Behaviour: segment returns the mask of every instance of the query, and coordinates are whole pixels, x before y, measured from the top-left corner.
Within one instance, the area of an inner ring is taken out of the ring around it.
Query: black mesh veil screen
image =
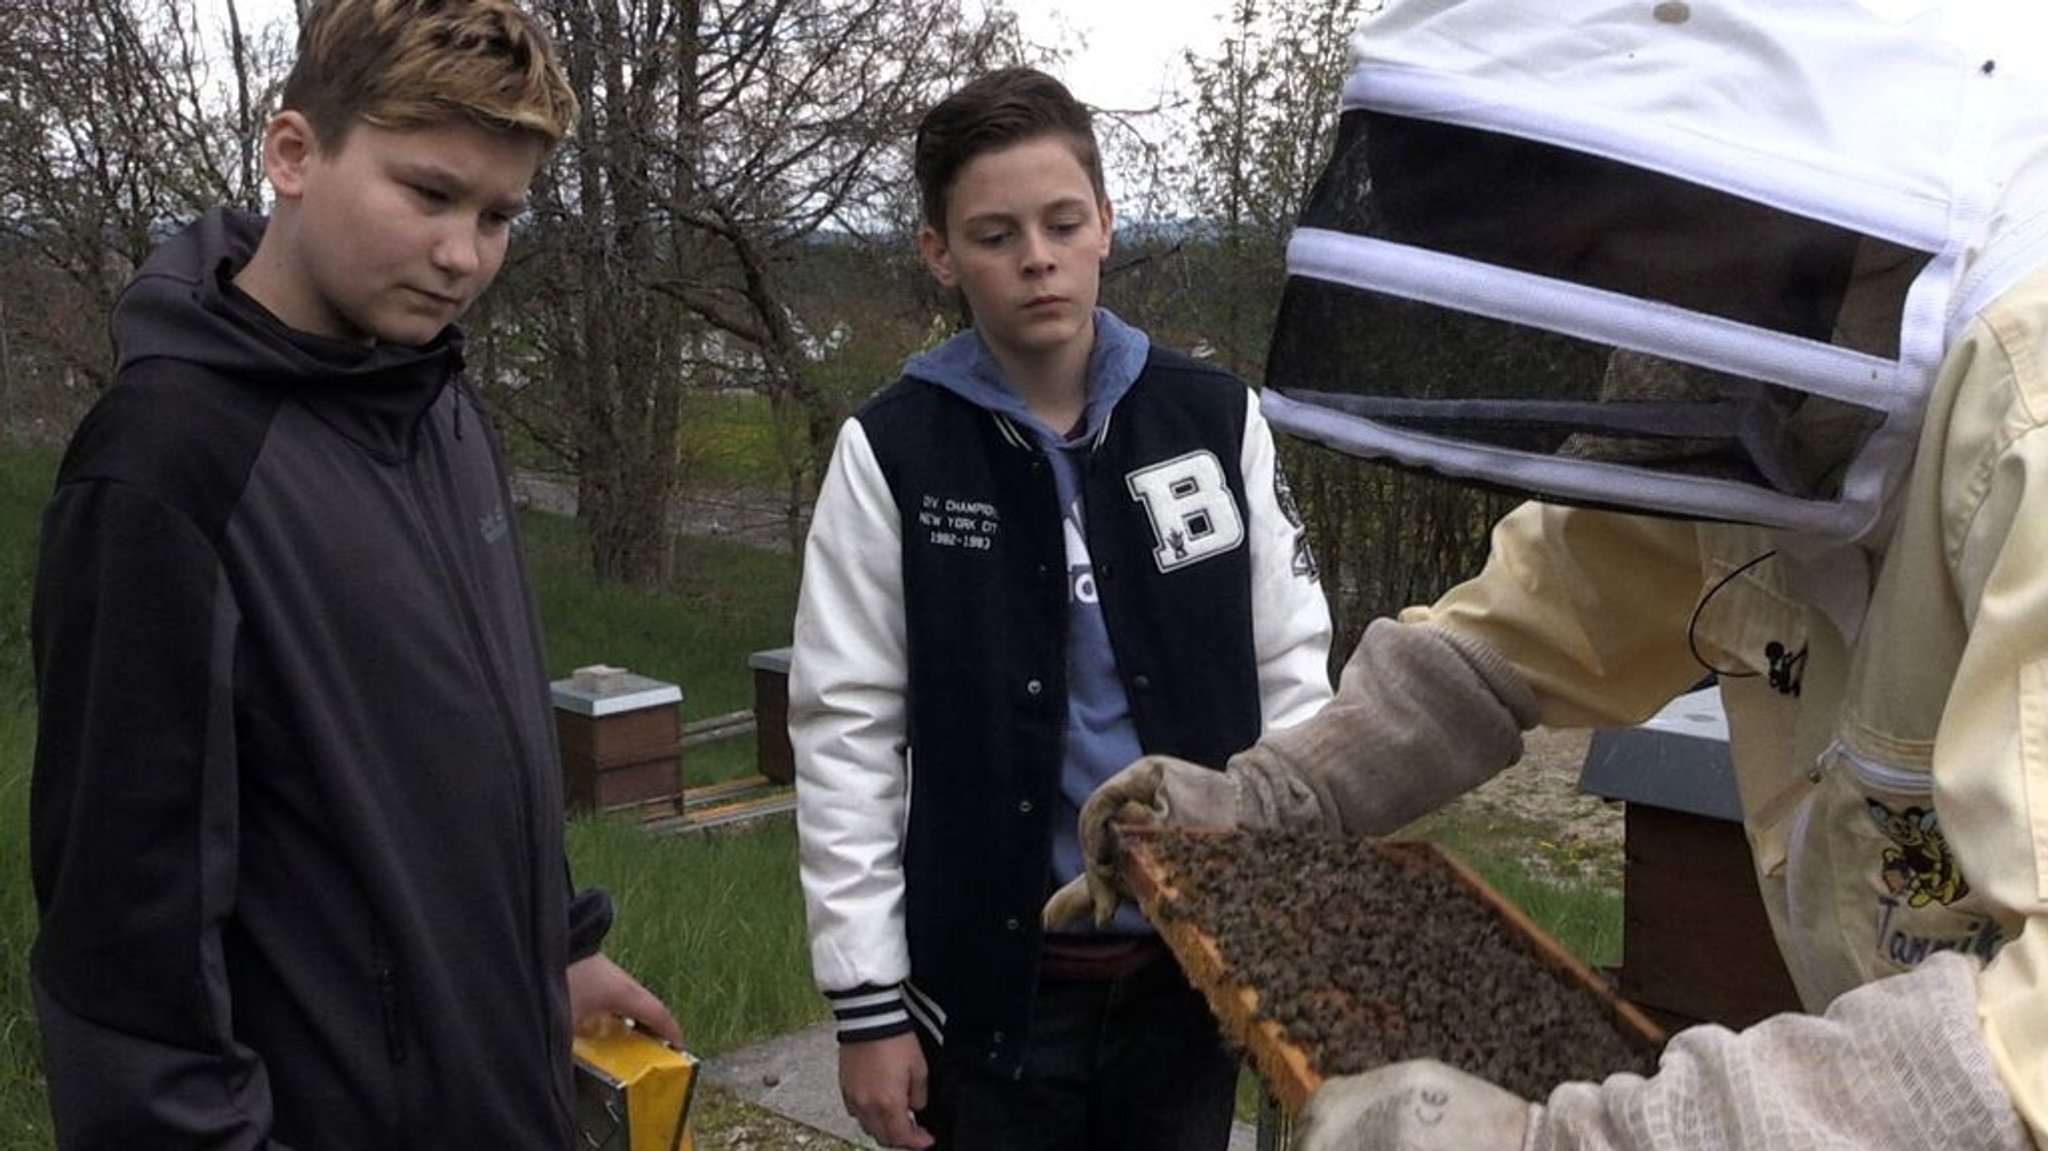
[[[1660,318],[1681,312],[1713,327],[1753,330],[1763,342],[1811,341],[1885,360],[1895,360],[1905,292],[1929,256],[1659,172],[1529,139],[1363,110],[1346,112],[1335,152],[1302,216],[1301,226],[1504,270],[1498,293],[1482,306],[1379,289],[1370,269],[1344,283],[1298,274],[1289,278],[1269,356],[1265,381],[1292,399],[1411,432],[1556,458],[1613,461],[1664,473],[1735,481],[1801,499],[1833,499],[1847,463],[1884,420],[1883,412],[1661,352]],[[1555,301],[1523,309],[1514,294],[1554,289],[1563,298],[1582,288],[1623,297],[1641,323],[1602,340],[1562,334],[1537,320]]]
[[[1741,481],[1802,498],[1833,498],[1842,466],[1881,421],[1881,414],[1803,392],[1529,327],[1329,283],[1298,279],[1287,287],[1267,380],[1295,398],[1395,427],[1530,453],[1632,463],[1674,473]]]

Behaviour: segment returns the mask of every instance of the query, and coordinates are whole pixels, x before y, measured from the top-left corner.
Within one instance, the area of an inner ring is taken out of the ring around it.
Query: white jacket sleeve
[[[1254,639],[1264,730],[1295,725],[1317,712],[1332,696],[1328,663],[1332,632],[1330,614],[1300,516],[1278,460],[1272,433],[1258,406],[1257,394],[1247,389],[1248,410],[1240,464],[1249,516]]]
[[[789,686],[789,731],[796,765],[800,871],[806,905],[813,975],[841,1018],[841,1032],[907,1028],[898,988],[908,975],[901,845],[910,794],[906,753],[907,667],[898,511],[861,424],[850,419],[842,427],[809,531],[795,623]]]
[[[1983,1151],[2031,1151],[2033,1143],[1999,1080],[1976,1016],[1977,963],[1956,953],[1940,953],[1912,972],[1869,984],[1840,997],[1823,1017],[1794,1013],[1774,1017],[1738,1033],[1711,1024],[1682,1031],[1668,1045],[1656,1076],[1614,1075],[1602,1084],[1571,1083],[1558,1088],[1533,1121],[1525,1147],[1533,1151],[1908,1151],[1932,1147],[1974,1148]]]

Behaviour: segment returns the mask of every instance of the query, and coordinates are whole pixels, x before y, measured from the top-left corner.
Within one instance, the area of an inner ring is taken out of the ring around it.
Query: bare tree
[[[685,472],[679,425],[688,395],[743,388],[766,396],[779,425],[792,429],[789,463],[791,503],[801,503],[846,406],[820,365],[831,356],[838,316],[791,279],[814,245],[887,235],[902,243],[906,143],[915,118],[948,85],[1017,49],[1014,21],[1001,11],[972,13],[946,0],[543,0],[585,111],[578,133],[536,192],[527,259],[516,268],[500,314],[521,335],[492,334],[526,359],[498,361],[507,409],[523,428],[573,467],[600,579],[641,583],[660,577],[669,555],[667,521]]]
[[[1187,310],[1220,360],[1255,380],[1260,376],[1285,278],[1285,242],[1333,144],[1339,92],[1346,73],[1348,35],[1368,5],[1364,0],[1238,0],[1230,31],[1214,57],[1189,61],[1195,81],[1193,147],[1185,176],[1186,195],[1200,215],[1194,238],[1181,244],[1178,266],[1187,283]],[[1370,619],[1434,595],[1483,563],[1488,526],[1505,507],[1506,498],[1358,461],[1289,441],[1282,450],[1323,571],[1343,642],[1336,647],[1340,658]]]
[[[1214,287],[1194,294],[1190,309],[1203,318],[1204,338],[1223,361],[1240,372],[1257,376],[1284,274],[1284,245],[1334,137],[1336,98],[1345,74],[1347,40],[1364,0],[1237,0],[1215,56],[1187,58],[1193,81],[1191,146],[1181,171],[1182,196],[1196,210],[1205,244],[1189,251],[1214,263],[1197,282]]]
[[[119,288],[166,231],[220,202],[255,208],[260,203],[259,118],[283,55],[281,37],[248,35],[232,0],[227,0],[226,73],[214,67],[215,51],[189,5],[173,0],[75,0],[61,5],[32,0],[0,0],[0,169],[0,216],[10,230],[10,268],[0,284],[17,336],[16,361],[27,357],[98,389],[107,381],[105,321]]]

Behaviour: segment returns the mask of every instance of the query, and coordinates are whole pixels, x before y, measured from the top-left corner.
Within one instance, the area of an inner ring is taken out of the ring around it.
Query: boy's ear
[[[938,230],[928,224],[921,227],[918,236],[918,246],[920,257],[936,281],[944,288],[951,289],[957,287],[957,281],[951,261],[950,250],[945,238]]]
[[[265,173],[279,199],[297,198],[303,189],[307,168],[319,150],[313,126],[301,112],[286,109],[274,115],[265,126],[262,151]]]
[[[1105,197],[1099,201],[1100,245],[1100,258],[1106,261],[1111,252],[1114,215],[1110,201]]]

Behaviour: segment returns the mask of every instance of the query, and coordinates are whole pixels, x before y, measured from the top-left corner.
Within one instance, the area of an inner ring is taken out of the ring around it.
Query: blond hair
[[[305,17],[299,36],[297,59],[283,89],[282,107],[305,115],[325,149],[339,149],[357,120],[391,131],[425,127],[464,117],[494,129],[531,133],[551,148],[568,135],[578,117],[578,105],[543,26],[511,0],[320,0]]]

